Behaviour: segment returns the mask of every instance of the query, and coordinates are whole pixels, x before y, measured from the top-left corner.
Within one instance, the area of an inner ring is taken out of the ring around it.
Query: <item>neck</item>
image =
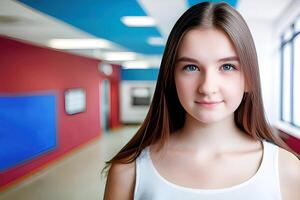
[[[249,141],[250,137],[245,133],[236,127],[234,120],[234,116],[233,114],[222,121],[208,124],[199,122],[191,116],[187,115],[185,123],[182,129],[181,129],[174,134],[174,139],[177,141],[175,142],[177,147],[184,147],[193,150],[199,150],[203,149],[215,151],[227,149],[231,148],[240,144],[244,141]]]

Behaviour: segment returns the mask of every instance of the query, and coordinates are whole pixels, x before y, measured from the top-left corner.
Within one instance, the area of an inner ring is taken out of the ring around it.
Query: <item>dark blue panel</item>
[[[15,96],[4,95],[0,95],[0,171],[3,171],[29,160],[30,160],[37,156],[45,153],[50,150],[55,148],[57,143],[56,139],[57,129],[57,115],[56,96],[54,93],[48,94],[14,95]]]
[[[153,68],[149,69],[122,69],[121,72],[121,80],[138,80],[145,81],[149,80],[152,81],[156,81],[158,76],[159,70],[159,68]]]
[[[226,2],[232,6],[232,7],[236,7],[237,3],[238,0],[207,0],[210,2],[216,2],[214,3],[222,2]],[[204,0],[188,0],[189,6],[192,6],[198,3],[206,1]]]

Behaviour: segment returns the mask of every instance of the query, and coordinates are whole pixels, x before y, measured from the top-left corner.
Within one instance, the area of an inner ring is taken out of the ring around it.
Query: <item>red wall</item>
[[[281,137],[285,142],[298,156],[300,159],[300,139],[293,136],[281,130],[279,130],[280,135]]]
[[[114,73],[113,74],[110,78],[111,93],[110,96],[110,105],[114,105],[115,106],[111,106],[110,111],[111,115],[109,117],[109,125],[111,128],[115,128],[119,126],[120,124],[120,119],[119,114],[117,115],[113,114],[115,113],[119,113],[119,103],[120,95],[119,97],[120,91],[120,68],[118,67],[114,67],[113,69]]]
[[[10,94],[49,91],[54,91],[58,94],[57,99],[57,113],[58,117],[57,138],[57,149],[43,155],[35,159],[16,167],[0,173],[0,188],[21,177],[44,166],[51,161],[55,160],[74,148],[91,140],[101,135],[99,107],[99,85],[101,80],[105,78],[109,80],[111,85],[111,108],[110,123],[111,127],[115,127],[119,126],[119,107],[118,103],[119,95],[119,66],[113,66],[114,71],[112,76],[106,77],[96,70],[100,60],[83,57],[28,44],[5,37],[0,35],[0,93]],[[71,88],[79,88],[86,88],[87,105],[86,112],[74,115],[66,115],[64,108],[64,90]]]

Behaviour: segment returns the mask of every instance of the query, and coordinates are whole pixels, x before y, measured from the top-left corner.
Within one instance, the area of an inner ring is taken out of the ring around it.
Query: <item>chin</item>
[[[198,117],[194,117],[196,121],[197,121],[204,124],[211,124],[220,122],[226,119],[226,117],[224,116],[196,116]]]

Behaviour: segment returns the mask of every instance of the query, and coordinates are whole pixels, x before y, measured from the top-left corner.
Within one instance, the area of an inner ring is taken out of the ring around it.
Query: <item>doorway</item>
[[[109,129],[109,125],[110,109],[110,82],[107,80],[102,80],[100,83],[100,122],[101,130],[105,133],[107,133]]]

